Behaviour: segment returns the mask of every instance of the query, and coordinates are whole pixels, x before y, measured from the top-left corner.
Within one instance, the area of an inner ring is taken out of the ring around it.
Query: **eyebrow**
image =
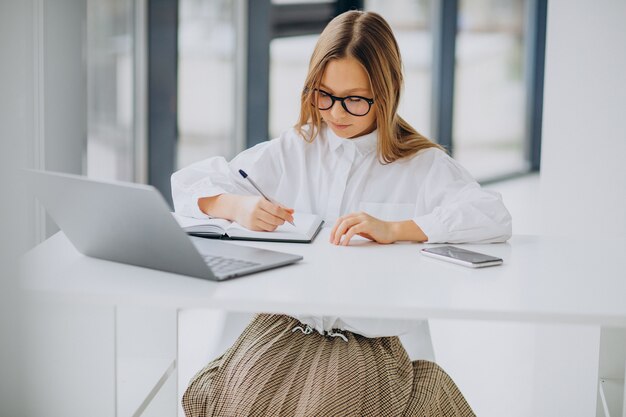
[[[367,88],[352,88],[354,89],[350,89],[343,92],[344,94],[349,95],[357,92],[361,92],[370,93],[370,90]],[[320,86],[332,93],[333,91],[333,89],[321,83]]]

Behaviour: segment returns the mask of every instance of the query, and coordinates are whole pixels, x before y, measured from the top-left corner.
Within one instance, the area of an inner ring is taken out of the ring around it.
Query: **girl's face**
[[[337,97],[356,96],[361,96],[372,100],[373,95],[367,73],[358,61],[351,57],[339,59],[333,59],[327,63],[321,82],[320,90]],[[344,138],[354,138],[372,132],[376,127],[376,116],[374,107],[376,103],[372,104],[368,113],[363,116],[355,116],[346,111],[339,101],[335,101],[329,109],[320,111],[322,118],[337,136]]]

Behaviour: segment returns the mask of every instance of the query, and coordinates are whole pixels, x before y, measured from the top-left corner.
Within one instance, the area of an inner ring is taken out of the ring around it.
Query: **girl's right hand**
[[[287,221],[293,222],[293,217],[294,209],[288,208],[273,204],[262,197],[250,196],[238,196],[239,198],[237,202],[235,216],[235,221],[241,225],[251,230],[258,231],[273,231],[279,226],[283,224]]]

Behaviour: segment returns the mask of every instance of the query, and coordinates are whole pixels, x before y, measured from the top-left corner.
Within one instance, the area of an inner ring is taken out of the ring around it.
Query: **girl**
[[[312,56],[301,99],[300,117],[295,127],[275,139],[244,151],[229,163],[217,156],[174,173],[171,180],[176,213],[197,217],[219,217],[235,221],[251,229],[269,231],[292,219],[295,211],[321,214],[332,227],[329,243],[347,246],[355,234],[383,244],[398,241],[433,242],[502,242],[511,236],[511,219],[498,194],[482,190],[469,174],[437,145],[419,134],[396,113],[403,83],[399,50],[390,27],[382,17],[372,12],[349,11],[333,19],[321,34]],[[411,361],[397,336],[407,331],[411,322],[364,320],[336,317],[289,316],[264,313],[255,317],[231,348],[195,376],[182,399],[187,416],[333,416],[474,415],[451,378],[433,362]],[[287,206],[274,205],[260,197],[238,174],[239,168],[248,172],[265,191]]]

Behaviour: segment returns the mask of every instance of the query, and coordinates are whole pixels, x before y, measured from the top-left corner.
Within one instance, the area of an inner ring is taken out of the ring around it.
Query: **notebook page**
[[[175,213],[171,213],[180,226],[187,232],[205,233],[224,234],[226,230],[232,222],[224,219],[215,218],[211,219],[200,219],[178,215]]]
[[[265,239],[290,240],[307,240],[311,238],[319,225],[321,218],[317,215],[306,213],[294,213],[294,219],[295,227],[288,223],[278,226],[276,230],[271,232],[266,232],[252,231],[236,223],[232,223],[227,229],[227,233],[231,236]]]

